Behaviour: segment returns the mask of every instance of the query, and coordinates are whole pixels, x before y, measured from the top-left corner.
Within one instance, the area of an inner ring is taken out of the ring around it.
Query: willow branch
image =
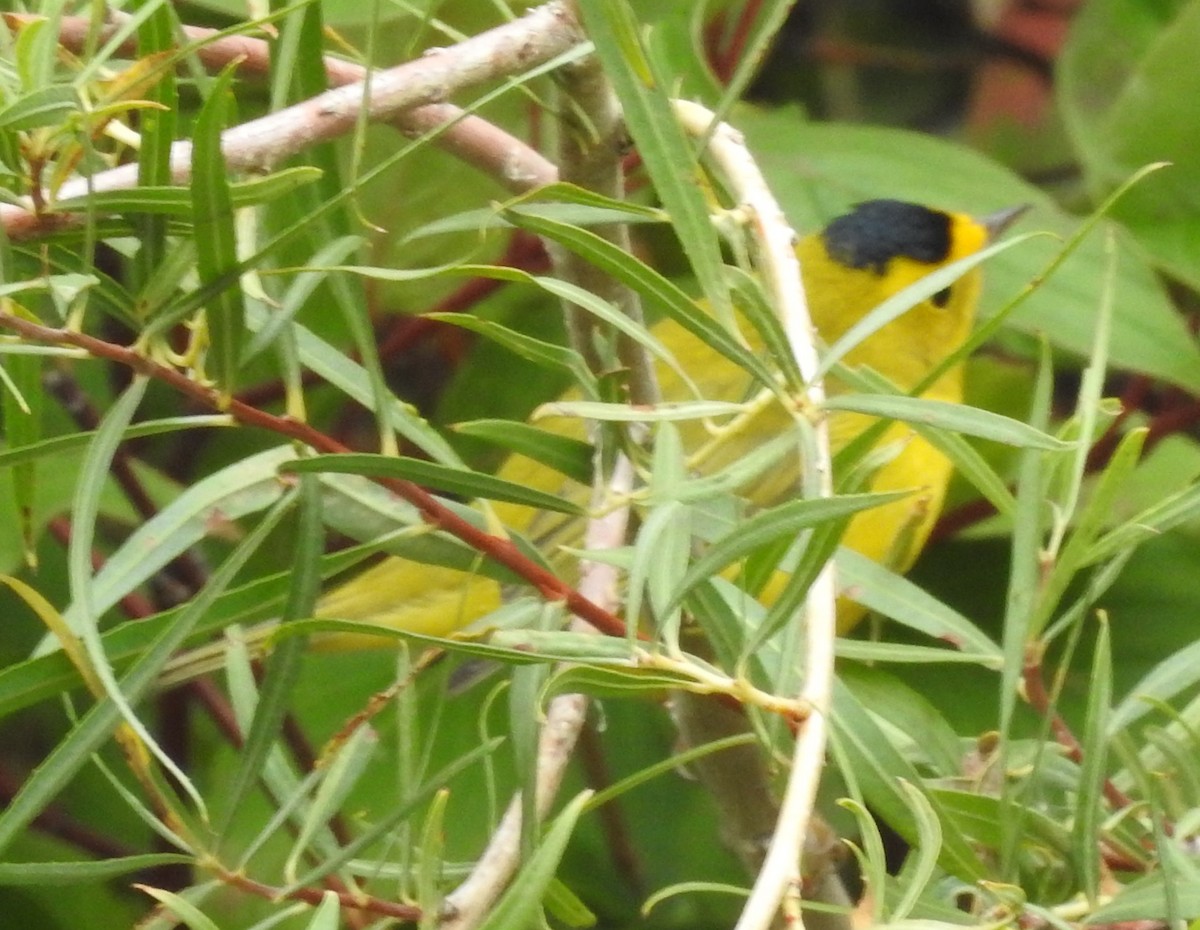
[[[836,633],[836,589],[832,563],[826,563],[807,593],[804,621],[805,641],[800,698],[811,710],[799,723],[791,769],[772,836],[750,897],[737,924],[737,930],[763,930],[771,925],[781,905],[789,925],[800,926],[801,857],[806,844],[824,760],[833,677],[833,650]],[[713,126],[713,113],[695,104],[677,100],[676,112],[686,130],[696,137],[709,137],[708,155],[716,162],[747,220],[757,246],[759,270],[772,302],[780,315],[800,371],[806,382],[805,401],[811,411],[822,409],[824,389],[817,375],[818,360],[794,242],[796,237],[745,146],[740,134],[724,123]],[[806,488],[823,497],[832,495],[829,436],[822,419],[814,424],[816,457],[802,456]]]
[[[264,170],[312,146],[352,132],[363,110],[370,121],[392,121],[407,113],[400,125],[406,132],[419,134],[461,117],[460,128],[452,137],[464,158],[515,189],[525,191],[552,178],[553,170],[543,161],[529,157],[530,149],[481,120],[469,120],[443,102],[460,90],[538,66],[570,51],[583,40],[563,2],[552,2],[532,10],[520,18],[446,48],[431,50],[421,58],[372,74],[368,90],[363,82],[366,71],[360,68],[355,80],[295,105],[233,128],[222,134],[222,150],[230,172]],[[11,239],[26,238],[80,222],[75,216],[38,214],[33,196],[0,206],[0,222]],[[84,178],[72,178],[56,193],[59,199],[81,198],[95,191],[128,189],[138,185],[138,165],[127,164]],[[173,144],[169,167],[173,183],[186,184],[191,178],[192,142],[184,139]],[[333,67],[336,76],[350,77],[349,66],[343,63]],[[236,46],[223,46],[226,56]]]
[[[260,410],[236,399],[226,400],[216,388],[198,383],[180,371],[158,363],[125,346],[114,344],[74,330],[49,327],[6,312],[0,312],[0,326],[32,341],[80,348],[93,357],[107,359],[162,382],[181,394],[212,410],[227,413],[241,424],[261,428],[301,442],[321,453],[348,453],[350,449],[306,423]],[[429,525],[453,535],[482,554],[524,578],[547,601],[562,601],[569,611],[610,635],[625,636],[625,624],[611,612],[602,608],[553,574],[527,557],[510,541],[482,530],[443,505],[431,494],[411,481],[374,475],[373,480],[413,505]]]

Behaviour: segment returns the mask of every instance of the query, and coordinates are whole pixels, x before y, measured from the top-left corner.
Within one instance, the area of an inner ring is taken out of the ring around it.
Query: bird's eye
[[[933,304],[940,308],[944,308],[949,301],[951,294],[951,289],[948,287],[933,295],[931,299]]]

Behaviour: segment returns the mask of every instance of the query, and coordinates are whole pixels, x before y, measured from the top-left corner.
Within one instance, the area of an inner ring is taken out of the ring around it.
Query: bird
[[[932,272],[979,252],[1013,223],[1025,207],[1007,208],[982,217],[894,199],[875,199],[858,203],[820,230],[800,238],[795,246],[813,325],[822,343],[830,345],[875,307]],[[501,583],[483,575],[388,556],[322,595],[315,607],[315,617],[359,621],[430,636],[448,636],[499,607],[506,596]],[[908,492],[900,499],[857,513],[848,524],[840,543],[901,574],[918,558],[942,507],[953,466],[946,456],[904,422],[889,423],[873,446],[882,462],[861,490]],[[913,393],[971,334],[982,285],[981,269],[974,266],[948,287],[923,300],[852,348],[842,359],[843,366],[871,368],[903,392]],[[784,429],[795,429],[793,414],[768,391],[726,432],[693,420],[679,425],[683,448],[694,455],[688,463],[704,474],[715,473]],[[707,399],[742,401],[753,394],[754,381],[746,371],[676,323],[665,319],[651,330]],[[556,554],[565,546],[581,546],[583,517],[494,502],[490,507],[501,523],[535,541],[559,571],[570,571],[570,562]],[[587,504],[589,491],[541,462],[514,454],[498,468],[499,478]],[[798,493],[799,463],[794,461],[769,470],[739,492],[747,508],[771,507]],[[829,415],[830,442],[835,453],[877,421],[867,414],[835,411]],[[964,368],[959,360],[923,389],[921,397],[961,403]],[[662,398],[679,400],[689,396],[686,382],[673,367],[657,367]],[[849,632],[866,612],[849,597],[838,601],[838,632]],[[779,577],[764,586],[758,597],[768,606],[783,586]],[[556,432],[583,437],[579,421],[559,421]],[[380,638],[335,635],[345,647],[366,645]],[[833,396],[849,389],[834,376],[826,377],[826,392]]]

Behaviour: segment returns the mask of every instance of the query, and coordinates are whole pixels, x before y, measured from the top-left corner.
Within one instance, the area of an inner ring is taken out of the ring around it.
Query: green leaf
[[[590,485],[592,480],[592,448],[590,444],[535,427],[529,424],[506,420],[481,419],[453,424],[452,429],[456,433],[481,439],[499,446],[510,452],[526,456],[583,485]]]
[[[137,885],[141,890],[159,902],[190,930],[221,930],[216,923],[202,912],[190,901],[184,896],[165,890],[143,885]]]
[[[1020,421],[998,414],[961,404],[924,398],[889,395],[840,394],[826,399],[825,406],[829,409],[850,411],[930,426],[1007,444],[1015,447],[1053,451],[1063,451],[1074,448],[1074,444],[1065,442]]]
[[[945,814],[950,817],[962,833],[989,848],[998,849],[1005,839],[1003,832],[1004,817],[1013,817],[1012,804],[994,796],[937,787],[928,790]],[[1072,839],[1068,830],[1055,820],[1040,811],[1024,808],[1020,810],[1020,822],[1023,830],[1020,842],[1031,847],[1045,846],[1061,857],[1066,858],[1072,856]]]
[[[432,797],[456,776],[493,753],[503,741],[498,738],[483,741],[430,776],[418,790],[414,791],[351,841],[338,847],[337,853],[306,873],[299,876],[294,884],[279,890],[282,895],[301,887],[312,886],[334,871],[340,868],[367,849],[371,849],[383,839],[392,840],[398,825],[413,816]]]
[[[1194,921],[1200,914],[1200,875],[1194,868],[1189,880],[1182,880],[1177,876],[1159,871],[1145,876],[1120,890],[1111,900],[1088,914],[1084,925],[1106,926],[1116,922],[1133,921],[1163,921],[1181,918]]]
[[[1200,642],[1193,642],[1170,654],[1157,665],[1129,690],[1128,696],[1114,709],[1108,721],[1107,737],[1111,739],[1119,733],[1176,696],[1193,687],[1200,679]]]
[[[77,887],[81,884],[99,882],[165,865],[194,865],[194,857],[177,854],[161,853],[125,856],[94,861],[73,861],[0,863],[0,886],[54,886],[61,885]]]
[[[669,604],[674,606],[681,602],[693,588],[753,552],[780,539],[794,537],[802,530],[824,523],[843,520],[855,514],[905,497],[904,491],[884,494],[844,495],[825,499],[795,500],[773,507],[742,522],[732,531],[714,542],[700,559],[693,563],[679,584]]]
[[[284,864],[284,874],[289,882],[294,882],[301,859],[309,853],[316,833],[324,829],[329,821],[339,810],[344,800],[362,776],[370,759],[375,753],[379,738],[370,726],[360,723],[338,748],[336,755],[322,770],[322,776],[316,794],[306,812],[290,852]]]
[[[696,155],[696,144],[683,133],[668,97],[673,78],[665,74],[643,44],[640,17],[626,0],[612,2],[580,4],[579,10],[588,36],[595,43],[595,52],[621,103],[623,118],[674,228],[704,293],[719,319],[729,319],[729,292],[723,278],[720,248],[703,191],[704,180]]]
[[[1065,123],[1080,156],[1086,183],[1097,201],[1143,164],[1167,160],[1173,167],[1129,193],[1113,214],[1126,224],[1155,262],[1195,287],[1200,286],[1200,251],[1195,244],[1195,218],[1200,207],[1197,186],[1200,182],[1200,135],[1194,113],[1200,82],[1193,67],[1195,35],[1200,27],[1200,3],[1192,1],[1151,4],[1135,0],[1113,0],[1082,11],[1073,23],[1070,38],[1062,50],[1057,91]]]
[[[514,224],[531,232],[553,239],[635,290],[645,298],[650,308],[661,311],[702,341],[752,375],[766,388],[776,389],[774,375],[758,356],[746,348],[723,326],[675,284],[641,261],[594,233],[541,217],[530,215],[515,208],[505,212]]]
[[[56,213],[79,212],[89,210],[106,213],[141,214],[190,218],[195,215],[194,188],[179,186],[152,186],[148,185],[122,190],[98,191],[84,196],[56,201],[49,212]],[[300,186],[311,183],[320,177],[320,170],[310,167],[298,166],[255,178],[228,183],[229,208],[234,210],[257,205],[292,194]]]
[[[407,457],[351,453],[325,455],[291,461],[281,467],[284,472],[300,473],[323,472],[396,478],[471,498],[483,498],[580,516],[585,512],[576,504],[560,496],[546,493],[490,475]]]
[[[278,467],[296,455],[289,446],[281,446],[243,459],[195,483],[137,529],[108,559],[89,585],[90,609],[98,616],[149,579],[172,559],[210,535],[213,515],[232,521],[277,503],[286,494],[278,480]],[[64,613],[73,628],[80,629],[88,608],[74,604]]]
[[[1112,655],[1108,623],[1102,614],[1094,654],[1088,690],[1087,713],[1081,746],[1083,756],[1075,805],[1073,839],[1076,866],[1089,902],[1093,907],[1098,903],[1103,865],[1100,858],[1101,850],[1097,838],[1103,834],[1102,822],[1105,811],[1103,793],[1103,784],[1107,769],[1113,676]]]
[[[25,781],[0,814],[0,850],[6,849],[44,809],[81,768],[90,762],[94,754],[110,737],[123,718],[116,702],[107,696],[82,716],[67,736],[60,740]],[[119,689],[127,705],[133,705],[157,683],[165,664],[206,616],[213,604],[270,534],[287,510],[288,504],[285,500],[260,522],[213,573],[205,587],[156,634],[119,682]]]
[[[905,755],[920,765],[929,767],[935,777],[951,777],[960,773],[962,762],[962,742],[942,713],[925,697],[888,672],[850,663],[838,668],[839,678],[860,703],[894,728],[896,733],[905,734],[912,744],[905,748]]]
[[[0,111],[0,130],[15,132],[57,126],[80,109],[76,89],[70,85],[50,85],[41,87],[19,97]]]
[[[0,450],[0,468],[15,467],[23,464],[60,456],[83,448],[94,439],[95,431],[81,431],[35,442],[15,448]],[[173,417],[145,421],[130,425],[123,434],[126,439],[136,438],[184,430],[233,426],[234,422],[228,415],[200,415]]]
[[[570,373],[585,384],[594,384],[594,379],[580,355],[571,349],[526,335],[496,322],[465,314],[441,313],[430,313],[427,318],[475,332],[497,343],[525,360],[552,370],[560,370]]]
[[[966,617],[951,608],[895,572],[851,549],[841,547],[836,555],[839,583],[847,597],[910,628],[977,656],[985,657],[988,664],[999,666],[1002,656],[999,646]]]
[[[555,875],[558,865],[577,822],[592,793],[587,790],[574,797],[551,823],[539,846],[515,877],[502,897],[489,912],[487,918],[480,926],[480,930],[533,930],[540,926],[542,899]]]
[[[206,369],[226,396],[234,392],[246,327],[246,315],[238,268],[237,242],[229,175],[221,145],[222,133],[228,121],[228,111],[233,98],[231,89],[237,66],[235,62],[225,68],[216,81],[196,121],[193,138],[191,187],[198,274],[202,285],[215,289],[205,307],[210,349]]]
[[[261,776],[269,754],[279,737],[293,692],[299,681],[302,657],[307,646],[306,639],[295,637],[280,642],[266,661],[253,715],[240,751],[238,769],[223,787],[224,816],[216,831],[225,837],[239,814],[241,804]],[[288,596],[281,619],[284,624],[312,614],[320,584],[320,557],[324,543],[319,482],[313,478],[302,479],[300,490],[300,510]]]
[[[845,684],[839,681],[834,683],[833,744],[843,769],[852,769],[866,801],[903,837],[914,845],[920,837],[907,793],[897,785],[900,778],[912,785],[923,785],[919,772],[897,749],[869,712]],[[943,844],[939,862],[947,871],[964,881],[973,883],[987,874],[967,837],[932,794],[926,794],[943,827]]]
[[[607,403],[592,401],[557,401],[543,404],[534,411],[532,419],[559,417],[615,422],[649,423],[700,419],[737,414],[744,410],[743,405],[730,401],[696,401],[662,402],[650,407],[637,406],[621,403]]]

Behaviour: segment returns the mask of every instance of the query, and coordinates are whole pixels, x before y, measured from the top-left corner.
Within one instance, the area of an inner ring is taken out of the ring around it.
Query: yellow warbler
[[[979,251],[1024,209],[1005,210],[983,219],[893,200],[864,202],[797,244],[811,316],[823,342],[832,343],[875,306],[934,270]],[[431,635],[444,635],[462,627],[501,604],[500,585],[490,579],[389,557],[323,596],[317,606],[317,616],[365,621]],[[950,461],[906,424],[896,421],[885,430],[875,446],[893,451],[870,479],[868,491],[911,491],[905,498],[855,515],[841,543],[901,573],[909,568],[921,549],[940,510],[951,471]],[[868,366],[910,392],[941,362],[963,344],[971,329],[981,286],[979,270],[972,269],[951,286],[920,303],[858,345],[843,360],[847,366]],[[693,468],[711,474],[792,424],[792,416],[773,396],[766,393],[731,427],[706,432],[704,424],[689,422],[679,428]],[[742,401],[752,382],[744,371],[674,323],[666,321],[652,330],[708,399]],[[507,526],[552,544],[579,544],[577,518],[535,512],[517,505],[495,504],[495,511]],[[501,468],[498,476],[525,486],[586,501],[586,492],[540,462],[514,455]],[[761,508],[778,503],[794,492],[798,467],[773,468],[742,495]],[[830,427],[835,453],[874,422],[871,416],[840,412],[831,416]],[[962,367],[949,369],[921,396],[954,402],[962,399]],[[664,400],[684,400],[689,394],[676,371],[661,365],[659,375]],[[862,616],[861,608],[845,600],[839,604],[839,626],[844,632]],[[770,602],[778,583],[764,590],[763,599]],[[835,394],[841,387],[833,380],[826,387]]]

